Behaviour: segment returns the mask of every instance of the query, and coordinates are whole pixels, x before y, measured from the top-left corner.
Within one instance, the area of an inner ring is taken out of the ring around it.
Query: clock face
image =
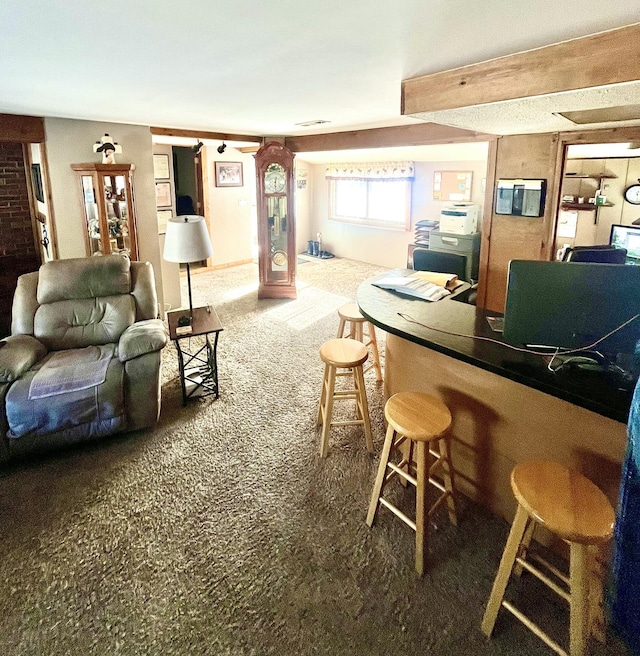
[[[624,195],[625,200],[630,203],[636,205],[640,205],[640,182],[635,184],[631,185],[625,190]]]
[[[285,171],[283,167],[277,164],[272,164],[267,167],[265,174],[264,181],[265,193],[281,193],[285,190],[286,182]]]

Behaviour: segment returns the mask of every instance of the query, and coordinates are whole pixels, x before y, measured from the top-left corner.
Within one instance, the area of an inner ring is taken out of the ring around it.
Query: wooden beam
[[[228,141],[244,141],[262,143],[263,137],[255,135],[248,135],[197,130],[157,127],[151,126],[150,130],[152,135],[200,139],[208,139]]]
[[[44,119],[41,117],[22,115],[6,114],[0,114],[0,141],[5,142],[9,141],[27,143],[43,143],[45,139]]]
[[[341,150],[423,145],[488,141],[495,139],[495,135],[472,131],[433,123],[422,122],[414,125],[398,126],[302,136],[291,136],[285,138],[285,144],[292,152],[315,152],[333,150]]]
[[[401,89],[401,114],[408,115],[477,105],[640,80],[640,22],[632,25],[451,70],[404,80]]]

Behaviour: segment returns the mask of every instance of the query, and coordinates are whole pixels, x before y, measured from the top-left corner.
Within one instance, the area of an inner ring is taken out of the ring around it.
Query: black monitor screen
[[[505,310],[503,336],[506,342],[519,346],[540,346],[578,349],[587,347],[640,312],[640,267],[610,264],[534,261],[515,260],[510,262]],[[605,354],[633,353],[640,336],[640,317],[593,349]]]
[[[627,259],[629,263],[640,263],[640,226],[616,225],[612,225],[611,228],[609,244],[616,248],[627,249]]]

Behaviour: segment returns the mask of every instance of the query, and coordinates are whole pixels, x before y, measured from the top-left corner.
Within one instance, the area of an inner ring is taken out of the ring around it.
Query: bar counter
[[[435,394],[447,404],[453,415],[453,454],[458,489],[511,521],[516,507],[508,478],[515,463],[529,459],[552,459],[581,471],[601,488],[615,506],[626,443],[626,424],[632,393],[632,389],[620,389],[612,380],[600,376],[568,371],[553,373],[547,367],[550,357],[514,351],[502,343],[501,334],[491,330],[486,318],[497,314],[463,302],[468,290],[433,303],[409,298],[373,286],[374,277],[361,284],[357,292],[357,303],[363,315],[376,326],[386,332],[384,385],[386,397],[400,391],[417,390]],[[432,328],[480,338],[476,339],[439,332]]]

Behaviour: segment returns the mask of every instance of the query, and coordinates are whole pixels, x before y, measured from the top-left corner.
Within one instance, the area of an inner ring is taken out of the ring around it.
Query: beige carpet
[[[328,459],[319,460],[315,415],[322,374],[318,350],[323,341],[336,335],[338,306],[353,299],[359,282],[381,271],[378,267],[337,259],[299,265],[299,298],[294,301],[257,301],[257,267],[253,264],[193,276],[194,305],[215,305],[225,329],[219,343],[220,400],[198,400],[182,408],[174,345],[164,351],[162,418],[156,430],[111,438],[0,470],[0,654],[33,656],[113,654],[136,655],[416,655],[551,654],[550,650],[518,623],[501,615],[492,642],[480,633],[479,624],[508,529],[506,522],[463,500],[460,527],[451,527],[443,513],[431,532],[429,572],[419,580],[413,569],[413,533],[384,510],[372,530],[364,522],[378,459],[366,452],[360,428],[335,429]],[[519,594],[561,638],[566,621],[566,609],[524,576]],[[383,438],[382,389],[370,372],[366,380],[377,450]],[[412,505],[412,493],[397,487],[396,501],[408,510]],[[595,655],[625,653],[612,642],[592,650]]]

